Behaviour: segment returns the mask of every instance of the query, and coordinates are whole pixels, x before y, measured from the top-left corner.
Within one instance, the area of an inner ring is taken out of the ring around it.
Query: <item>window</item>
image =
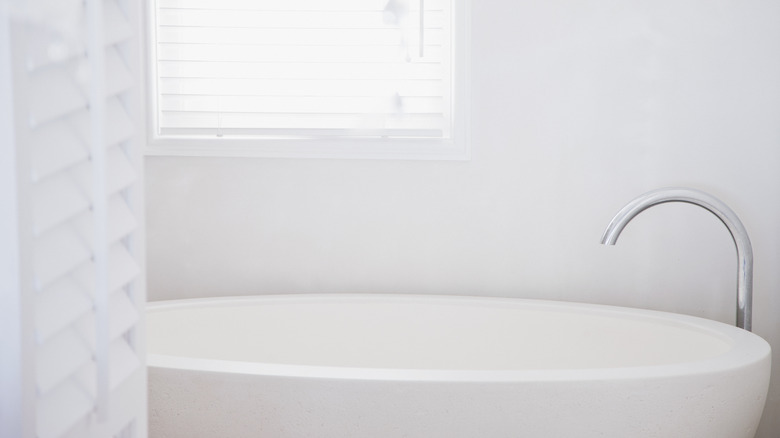
[[[467,143],[467,0],[152,0],[151,90],[152,136],[148,153],[170,155],[362,157],[464,159],[468,157]]]

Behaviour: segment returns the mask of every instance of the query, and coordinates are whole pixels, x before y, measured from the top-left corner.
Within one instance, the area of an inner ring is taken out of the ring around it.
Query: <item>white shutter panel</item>
[[[157,134],[161,136],[300,138],[418,138],[447,139],[451,137],[452,111],[452,0],[287,0],[282,2],[269,0],[155,0]]]
[[[21,312],[33,321],[21,335],[34,347],[22,359],[34,374],[27,389],[35,403],[26,437],[103,437],[142,438],[146,436],[145,369],[142,363],[143,342],[140,316],[144,305],[142,211],[139,90],[133,80],[139,73],[139,40],[135,35],[140,15],[138,2],[123,0],[26,0],[10,11],[9,48],[14,96],[16,171],[21,176],[15,199],[26,207],[17,209],[20,231],[17,243],[30,257],[21,259],[19,295],[35,297],[22,304],[33,311]]]

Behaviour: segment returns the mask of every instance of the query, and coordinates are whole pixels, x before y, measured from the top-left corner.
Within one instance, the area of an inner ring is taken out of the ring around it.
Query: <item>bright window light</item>
[[[465,73],[456,66],[465,64],[464,38],[457,36],[459,16],[467,11],[458,9],[466,0],[153,0],[152,76],[153,136],[150,152],[167,154],[195,149],[205,154],[274,155],[310,150],[323,154],[329,149],[325,143],[336,145],[337,150],[382,151],[382,156],[395,149],[406,152],[418,150],[427,156],[431,150],[464,156],[465,147],[457,132],[465,131],[465,110],[456,106],[465,104]]]

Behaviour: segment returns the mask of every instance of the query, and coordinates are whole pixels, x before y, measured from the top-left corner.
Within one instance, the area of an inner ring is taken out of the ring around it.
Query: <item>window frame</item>
[[[160,136],[157,116],[157,95],[156,40],[155,33],[157,28],[155,0],[147,0],[147,11],[148,33],[146,58],[147,66],[147,104],[149,129],[145,155],[150,156],[237,157],[283,158],[394,159],[423,160],[470,160],[470,82],[471,0],[453,0],[452,73],[452,127],[451,138],[446,139],[428,138],[321,138],[301,139],[243,138],[206,138],[199,136]]]

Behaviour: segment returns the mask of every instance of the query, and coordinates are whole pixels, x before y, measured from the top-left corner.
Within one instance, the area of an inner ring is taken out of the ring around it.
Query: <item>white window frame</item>
[[[156,7],[153,0],[148,0],[147,9],[148,35],[153,35],[148,40],[147,50],[148,74],[147,83],[149,136],[145,152],[147,156],[251,157],[286,158],[396,159],[427,160],[469,160],[471,155],[470,148],[470,7],[471,0],[453,0],[452,73],[452,104],[451,137],[446,139],[436,139],[386,138],[382,139],[360,138],[278,139],[256,138],[212,138],[177,136],[160,136],[156,108],[157,93],[156,40],[153,36],[156,28]]]

